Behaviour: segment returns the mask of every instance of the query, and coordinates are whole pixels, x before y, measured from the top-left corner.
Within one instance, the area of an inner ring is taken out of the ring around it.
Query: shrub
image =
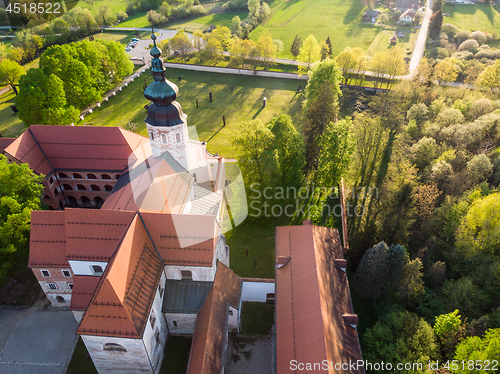
[[[469,39],[470,33],[467,31],[463,30],[459,32],[455,35],[455,38],[458,43],[461,43],[466,40]]]
[[[461,43],[458,49],[460,51],[464,50],[475,51],[479,47],[479,43],[474,39],[467,39],[467,40]]]
[[[481,45],[485,43],[487,38],[486,37],[485,33],[484,33],[480,31],[475,31],[470,34],[469,38],[475,40]]]
[[[459,28],[454,25],[446,23],[447,24],[443,24],[441,28],[441,31],[447,34],[449,38],[453,38],[458,32],[460,32]]]
[[[471,104],[469,115],[470,113],[471,117],[475,119],[480,117],[481,116],[491,112],[495,109],[494,108],[492,101],[486,98],[482,98],[482,99],[477,100]]]

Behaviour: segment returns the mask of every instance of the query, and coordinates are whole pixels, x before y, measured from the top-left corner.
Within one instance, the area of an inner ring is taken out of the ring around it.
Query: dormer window
[[[161,143],[164,145],[168,144],[168,139],[166,134],[162,133],[161,136]]]
[[[92,265],[91,268],[93,275],[97,276],[101,276],[103,274],[103,270],[101,266],[97,265]]]

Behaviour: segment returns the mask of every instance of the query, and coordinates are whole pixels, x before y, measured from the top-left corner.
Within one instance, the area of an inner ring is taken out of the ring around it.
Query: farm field
[[[255,119],[266,122],[276,115],[283,113],[291,115],[294,123],[301,132],[301,110],[302,94],[296,95],[295,90],[302,81],[230,75],[189,71],[177,71],[173,69],[167,69],[166,75],[178,85],[180,92],[178,99],[182,106],[183,110],[188,116],[188,126],[195,125],[200,139],[209,139],[222,125],[222,116],[225,116],[227,126],[210,143],[210,151],[218,153],[226,157],[235,157],[235,148],[233,140],[245,122]],[[147,72],[133,82],[115,97],[111,98],[78,124],[88,123],[97,126],[111,126],[124,124],[130,121],[137,125],[137,132],[147,136],[144,121],[146,114],[144,107],[148,102],[143,95],[143,86],[145,82],[149,84],[151,78]],[[267,96],[268,104],[266,108],[262,108],[262,99]],[[208,102],[209,91],[213,96],[213,103]],[[179,82],[174,78],[180,75],[183,79]],[[196,109],[196,98],[200,108]],[[230,92],[233,84],[234,91]]]
[[[313,34],[318,41],[324,40],[329,36],[332,43],[332,51],[334,56],[341,52],[346,46],[368,49],[379,32],[381,28],[370,23],[362,22],[361,18],[366,8],[361,1],[323,0],[277,0],[273,3],[271,17],[263,24],[259,26],[250,34],[250,38],[256,41],[264,30],[269,30],[274,39],[281,39],[286,47],[279,57],[293,58],[289,50],[296,33],[304,40],[309,34]]]
[[[491,34],[500,33],[500,5],[491,6],[487,4],[477,4],[475,5],[458,5],[452,6],[444,5],[443,10],[444,13],[449,13],[450,17],[444,17],[443,23],[449,23],[454,25],[461,29],[471,31],[480,31],[487,32]]]

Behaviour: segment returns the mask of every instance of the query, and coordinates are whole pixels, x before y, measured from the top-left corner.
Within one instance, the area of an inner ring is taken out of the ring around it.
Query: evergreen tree
[[[439,10],[431,16],[430,22],[429,25],[429,32],[431,37],[438,37],[440,34],[443,21],[443,15],[441,10]]]
[[[300,53],[300,49],[302,45],[302,41],[301,39],[298,35],[296,35],[293,41],[290,50],[295,60]]]
[[[332,47],[330,37],[328,36],[325,42],[328,47],[329,55],[331,58],[332,54]]]

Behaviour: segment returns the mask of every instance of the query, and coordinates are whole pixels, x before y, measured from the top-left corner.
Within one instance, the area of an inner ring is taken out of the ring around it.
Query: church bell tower
[[[160,157],[164,152],[168,152],[188,171],[190,167],[188,147],[189,140],[186,120],[187,116],[182,110],[181,105],[176,101],[179,91],[178,86],[166,79],[163,62],[160,58],[161,54],[161,50],[156,46],[156,37],[154,31],[151,37],[153,41],[153,47],[150,52],[152,59],[151,66],[153,81],[144,91],[144,95],[151,103],[148,107],[147,112],[147,116],[145,120],[152,149],[153,157]]]

